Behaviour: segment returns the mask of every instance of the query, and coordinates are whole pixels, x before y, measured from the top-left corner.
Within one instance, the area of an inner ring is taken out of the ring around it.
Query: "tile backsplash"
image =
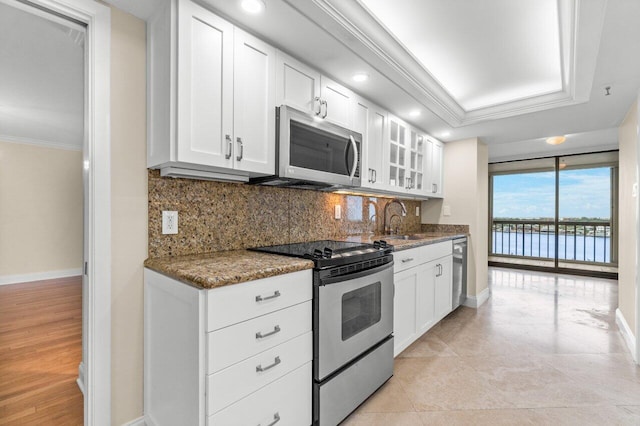
[[[369,233],[378,234],[383,232],[383,211],[390,198],[335,194],[315,191],[185,179],[162,178],[157,170],[149,170],[149,257],[195,254],[260,246],[345,237]],[[420,201],[403,200],[408,212],[399,225],[399,233],[421,232],[420,217],[415,215],[416,207],[420,206]],[[178,210],[178,235],[162,235],[162,210]],[[394,205],[389,208],[389,216],[396,214],[400,217],[400,206]],[[341,205],[342,219],[334,219],[335,205]],[[397,226],[400,221],[394,218],[393,227]]]

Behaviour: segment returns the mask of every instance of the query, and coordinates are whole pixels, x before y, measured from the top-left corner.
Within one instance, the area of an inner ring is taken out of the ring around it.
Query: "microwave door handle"
[[[352,169],[350,173],[350,179],[354,179],[358,164],[358,152],[357,145],[352,135],[348,135],[354,152],[354,157],[353,162]]]

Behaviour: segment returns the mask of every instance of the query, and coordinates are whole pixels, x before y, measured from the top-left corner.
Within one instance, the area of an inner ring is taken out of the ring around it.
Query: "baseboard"
[[[5,285],[38,281],[71,277],[82,275],[82,268],[70,269],[26,274],[8,275],[0,276],[0,285]]]
[[[140,417],[138,418],[133,420],[122,425],[123,426],[148,426],[146,422],[144,417]]]
[[[86,396],[85,389],[86,389],[85,384],[85,376],[86,378],[85,371],[85,367],[84,362],[81,362],[78,367],[78,377],[76,381],[82,393],[82,394]]]
[[[636,357],[636,339],[631,330],[622,312],[621,312],[619,308],[616,311],[616,322],[624,340],[635,362],[638,363],[638,359]]]
[[[462,305],[473,308],[478,308],[487,301],[490,295],[489,288],[486,288],[480,292],[477,296],[468,296]]]

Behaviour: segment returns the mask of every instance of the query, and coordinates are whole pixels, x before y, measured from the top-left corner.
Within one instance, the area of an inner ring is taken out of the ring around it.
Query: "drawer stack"
[[[207,291],[207,357],[206,402],[209,425],[271,424],[277,420],[279,425],[301,425],[310,424],[311,414],[311,363],[312,357],[311,286],[301,284],[295,273],[283,276]]]

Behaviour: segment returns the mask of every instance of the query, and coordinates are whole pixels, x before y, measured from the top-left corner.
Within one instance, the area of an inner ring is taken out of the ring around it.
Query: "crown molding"
[[[557,92],[540,95],[466,111],[411,53],[373,15],[360,0],[349,2],[341,0],[313,0],[309,2],[285,1],[321,26],[336,39],[351,50],[452,127],[459,127],[487,120],[504,118],[587,102],[591,93],[602,31],[607,0],[559,0],[558,9],[560,38],[562,83],[563,89]]]

